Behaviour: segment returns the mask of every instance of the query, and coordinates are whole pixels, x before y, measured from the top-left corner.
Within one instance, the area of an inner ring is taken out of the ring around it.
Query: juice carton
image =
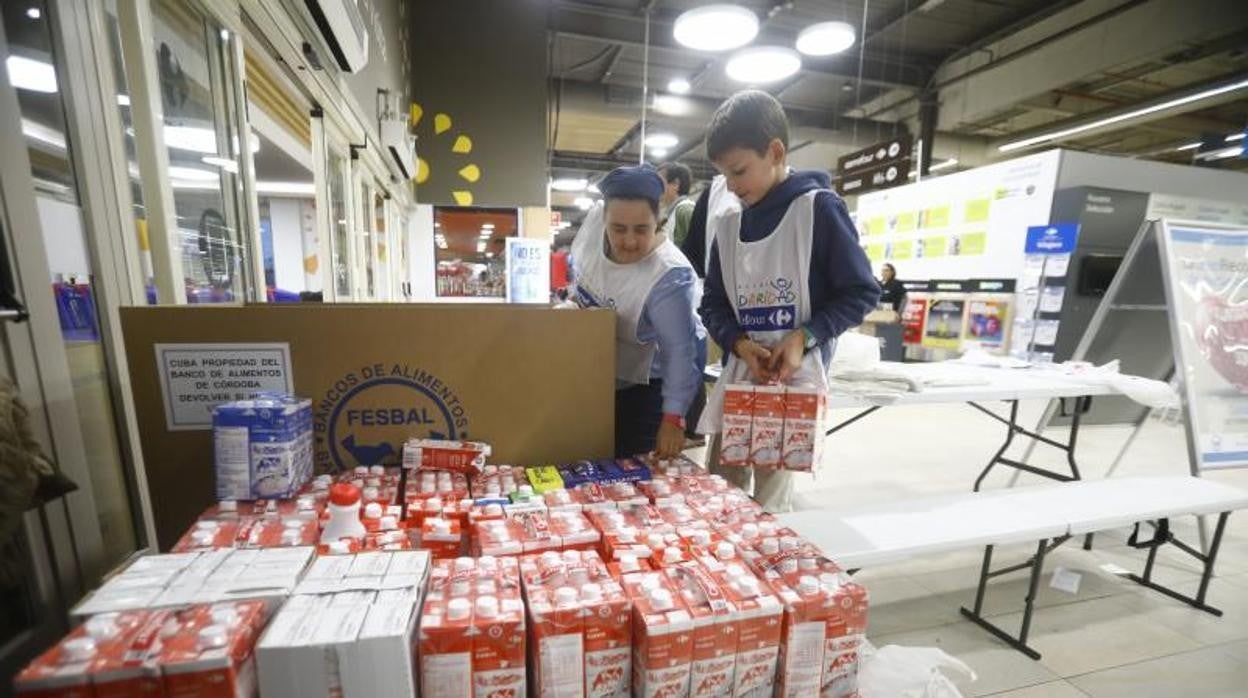
[[[476,595],[473,614],[472,667],[473,696],[477,698],[490,698],[506,696],[526,696],[525,616],[523,603],[519,597]]]
[[[737,611],[723,590],[707,571],[697,564],[677,564],[663,568],[666,577],[679,592],[693,619],[693,646],[689,696],[731,696],[737,645]]]
[[[752,434],[754,411],[755,387],[747,384],[730,384],[725,388],[722,423],[720,463],[726,466],[747,466],[751,464]]]
[[[785,412],[784,385],[755,386],[754,393],[750,454],[751,464],[756,467],[775,468],[780,467]]]
[[[526,473],[528,480],[536,493],[544,494],[554,491],[563,490],[565,486],[557,468],[552,465],[543,465],[541,466],[527,468]]]
[[[795,585],[783,580],[772,581],[772,586],[778,591],[785,606],[785,632],[781,655],[780,695],[807,695],[812,685],[825,696],[848,698],[857,695],[857,673],[858,651],[865,632],[867,601],[866,590],[840,573],[825,572],[818,575],[798,575]]]
[[[785,392],[785,420],[781,458],[783,469],[810,472],[820,459],[824,437],[822,430],[824,397],[821,391],[815,387],[787,386]]]
[[[503,504],[495,502],[485,504],[475,503],[469,511],[467,518],[470,528],[477,522],[489,520],[501,520],[505,518],[505,512]]]
[[[477,473],[485,464],[485,459],[491,454],[491,447],[487,444],[479,442],[438,440],[434,439],[410,439],[404,444],[402,454],[402,464],[404,468],[449,470],[471,474]]]
[[[633,695],[648,698],[689,695],[691,662],[693,657],[693,618],[681,600],[679,592],[660,573],[637,573],[624,576],[620,581],[633,605],[632,679]]]
[[[473,668],[472,601],[466,597],[458,597],[442,600],[430,597],[425,601],[419,626],[420,695],[424,698],[471,698],[473,694]]]
[[[583,611],[584,633],[583,647],[585,696],[589,698],[624,698],[629,695],[631,676],[631,604],[618,581],[608,579],[581,586],[580,595]]]
[[[538,586],[527,589],[532,633],[531,651],[536,695],[546,697],[577,697],[585,695],[584,626],[578,590],[570,586],[549,587]]]
[[[434,558],[441,559],[446,559],[458,557],[462,551],[463,533],[457,520],[438,517],[425,518],[422,524],[420,543],[422,549],[429,551]]]
[[[833,600],[832,606],[825,627],[824,667],[822,685],[823,695],[835,698],[850,698],[856,696],[858,687],[857,677],[859,653],[866,632],[868,599],[865,587],[854,582],[844,573],[822,572],[819,576],[820,583]]]

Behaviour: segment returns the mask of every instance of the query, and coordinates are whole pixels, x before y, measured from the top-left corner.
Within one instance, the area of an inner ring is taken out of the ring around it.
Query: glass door
[[[377,300],[388,301],[393,300],[391,293],[390,255],[388,209],[388,202],[380,184],[376,183],[373,192],[373,235],[376,253]]]

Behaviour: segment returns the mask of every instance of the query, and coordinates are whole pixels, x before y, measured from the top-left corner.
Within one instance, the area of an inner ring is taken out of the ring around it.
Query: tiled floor
[[[1047,558],[1029,642],[1043,655],[1039,662],[1029,659],[959,616],[958,607],[973,602],[982,551],[977,549],[860,571],[856,577],[871,591],[870,639],[877,645],[938,646],[967,663],[979,675],[975,682],[958,682],[965,695],[1008,696],[1014,698],[1248,696],[1248,510],[1230,518],[1208,600],[1226,613],[1221,619],[1196,610],[1117,576],[1121,569],[1140,571],[1144,555],[1125,545],[1128,529],[1099,534],[1090,553],[1071,541]],[[799,507],[844,507],[967,490],[1004,435],[1002,427],[963,405],[887,408],[831,436],[818,479],[802,478],[797,485]],[[1081,431],[1078,458],[1085,478],[1150,474],[1187,474],[1188,467],[1183,426],[1149,421],[1114,474],[1106,472],[1129,432],[1128,426],[1087,426]],[[996,579],[985,598],[986,615],[1007,629],[1018,628],[1026,587],[1025,573]],[[1194,561],[1168,551],[1158,556],[1157,580],[1193,591],[1200,571]],[[1058,566],[1082,575],[1076,595],[1049,587],[1049,579]],[[1205,477],[1248,488],[1248,469],[1207,473]],[[993,561],[1026,560],[1033,545],[999,548]],[[1046,449],[1035,452],[1030,461],[1059,468],[1063,455]],[[1043,404],[1023,404],[1022,424],[1034,424]],[[1011,477],[1005,469],[989,477],[988,488],[1008,486]],[[1177,534],[1197,535],[1195,520],[1174,522]],[[1028,474],[1019,483],[1042,482]],[[1023,448],[1016,444],[1011,455],[1021,456]],[[837,412],[839,420],[853,414]]]

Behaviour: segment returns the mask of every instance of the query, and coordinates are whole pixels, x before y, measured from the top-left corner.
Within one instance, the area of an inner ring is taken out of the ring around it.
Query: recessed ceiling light
[[[557,191],[572,192],[577,192],[584,191],[588,184],[588,180],[583,178],[578,179],[574,178],[561,178],[555,179],[551,182],[551,188]]]
[[[757,35],[759,26],[758,18],[752,11],[738,6],[725,4],[713,4],[686,11],[677,18],[674,27],[674,37],[678,43],[696,50],[709,51],[726,51],[746,45]]]
[[[744,49],[733,55],[726,65],[726,73],[733,80],[749,84],[759,84],[775,82],[796,74],[801,68],[801,60],[796,51],[785,47],[775,46],[757,46]]]
[[[650,151],[652,157],[656,159],[662,159],[666,158],[669,152],[666,148],[652,148]]]
[[[6,60],[6,65],[11,83],[15,88],[44,93],[54,93],[58,91],[58,86],[55,70],[52,64],[17,55],[10,55]]]
[[[493,229],[495,228],[495,224],[491,222],[486,222],[481,225],[482,230],[483,229]]]
[[[647,135],[644,141],[645,145],[651,148],[671,148],[677,145],[679,141],[675,135],[670,133],[660,132]]]
[[[687,114],[692,111],[693,105],[691,101],[687,98],[675,95],[663,94],[655,94],[653,106],[655,110],[666,115],[677,116],[682,116]]]
[[[31,7],[26,10],[26,16],[33,20],[37,20],[41,18],[42,14],[41,9],[37,7]]]
[[[796,49],[803,54],[811,56],[827,56],[843,52],[854,44],[856,37],[855,29],[849,23],[838,21],[830,21],[812,25],[801,31],[796,41]]]
[[[688,80],[681,78],[677,78],[670,80],[667,87],[669,92],[676,94],[686,94],[690,91],[691,86]]]

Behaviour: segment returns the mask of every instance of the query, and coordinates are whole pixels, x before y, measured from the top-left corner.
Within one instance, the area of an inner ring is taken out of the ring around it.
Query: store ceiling
[[[800,167],[834,168],[837,156],[905,130],[917,135],[920,96],[927,92],[940,106],[933,160],[959,159],[958,169],[1029,152],[1001,153],[997,147],[1014,136],[1106,110],[1121,108],[1208,81],[1248,75],[1248,4],[1237,0],[1208,0],[1197,13],[1181,0],[795,0],[786,2],[756,0],[735,2],[756,12],[762,24],[755,42],[791,45],[800,29],[818,21],[843,20],[858,28],[859,42],[843,55],[820,59],[805,58],[802,72],[767,89],[784,103],[791,119],[793,160]],[[618,165],[638,162],[642,75],[648,71],[650,93],[665,94],[668,81],[679,76],[692,83],[686,115],[672,115],[649,109],[647,130],[673,132],[681,142],[666,157],[688,163],[701,178],[713,174],[701,148],[709,115],[722,99],[742,87],[725,76],[726,55],[697,52],[676,44],[671,27],[681,11],[707,3],[694,0],[554,0],[550,17],[553,40],[551,70],[555,125],[553,176],[596,176]],[[1248,123],[1248,91],[1204,101],[1121,127],[1045,146],[1190,163],[1195,150],[1176,150],[1208,133],[1241,134]],[[1229,158],[1199,163],[1206,166],[1246,170],[1248,160]],[[650,17],[649,66],[643,67],[646,7]],[[1140,16],[1154,20],[1138,31]]]
[[[493,252],[496,256],[503,251],[506,237],[515,236],[518,231],[517,215],[514,209],[452,209],[437,207],[435,211],[435,219],[436,229],[446,241],[446,250],[439,250],[439,257],[452,256],[462,258],[473,258],[479,255],[477,248],[479,240],[486,240],[485,252]],[[481,237],[482,230],[491,230],[487,237]],[[492,230],[484,227],[490,224],[494,226]]]

